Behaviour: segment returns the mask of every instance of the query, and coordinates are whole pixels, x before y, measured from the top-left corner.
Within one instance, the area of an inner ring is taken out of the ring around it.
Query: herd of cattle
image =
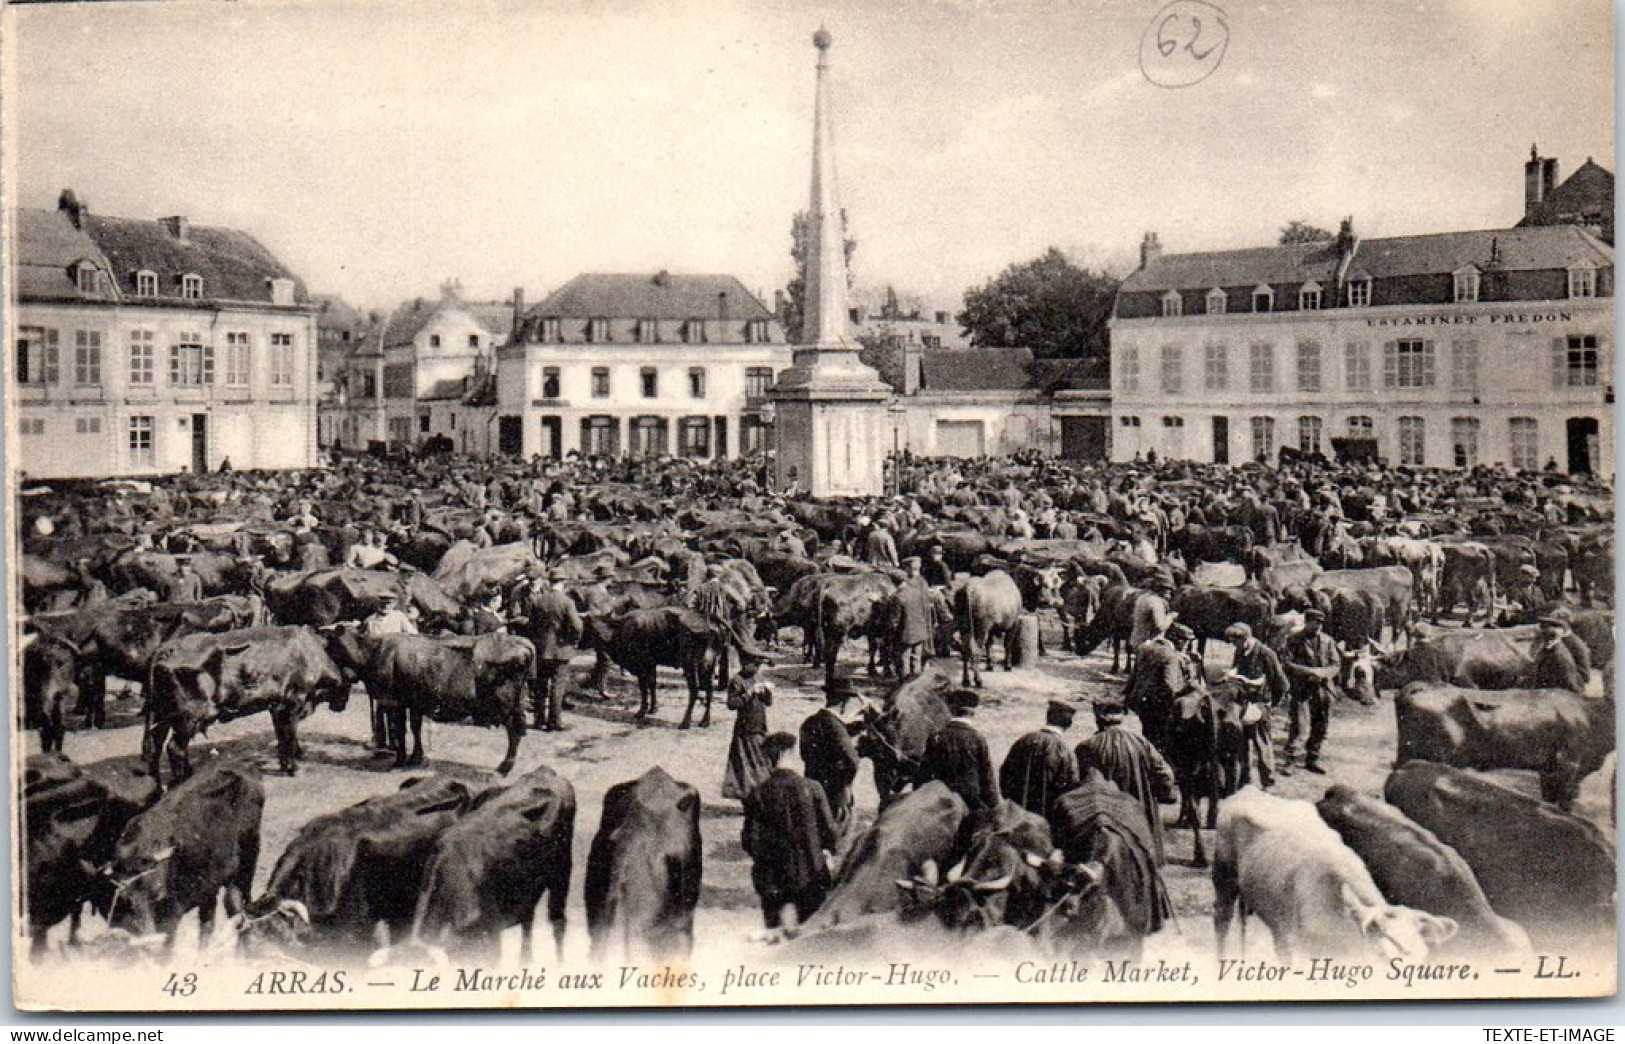
[[[1613,750],[1612,509],[1565,498],[1559,518],[1545,477],[1486,475],[1470,490],[1404,475],[1413,510],[1383,513],[1346,496],[1333,524],[1308,492],[1350,481],[1316,463],[1193,473],[1193,466],[1070,467],[1061,462],[899,463],[905,493],[866,504],[827,504],[769,496],[740,462],[391,463],[363,460],[308,474],[185,476],[158,484],[34,489],[21,498],[24,723],[41,737],[20,789],[27,853],[24,912],[35,941],[89,904],[127,936],[164,939],[192,909],[210,926],[219,893],[248,943],[371,947],[385,924],[391,940],[478,951],[533,913],[543,896],[558,940],[570,887],[576,797],[570,782],[546,767],[480,793],[447,776],[412,777],[397,792],[309,821],[281,855],[262,894],[251,898],[265,794],[258,769],[237,760],[191,765],[187,746],[215,722],[268,713],[282,771],[297,771],[300,722],[321,706],[343,711],[355,683],[388,716],[397,765],[422,763],[421,718],[504,727],[503,776],[514,767],[537,684],[538,651],[562,636],[526,633],[530,581],[543,576],[567,594],[584,621],[573,641],[598,657],[592,685],[615,663],[639,680],[639,722],[658,715],[659,667],[680,668],[690,697],[681,725],[709,725],[711,694],[734,662],[763,658],[785,628],[800,631],[806,658],[837,680],[847,640],[867,639],[869,673],[896,676],[882,705],[854,727],[883,802],[875,821],[848,846],[829,899],[785,951],[802,952],[921,918],[956,929],[1011,926],[1060,953],[1132,953],[1161,922],[1147,872],[1112,826],[1115,813],[1088,806],[1046,820],[1006,801],[995,822],[967,837],[965,803],[941,784],[906,787],[930,734],[947,720],[944,671],[902,679],[899,557],[940,555],[954,579],[932,591],[934,653],[959,652],[961,683],[978,686],[1001,644],[1008,669],[1027,619],[1053,613],[1069,653],[1087,656],[1110,642],[1117,670],[1154,570],[1173,575],[1172,609],[1203,643],[1238,621],[1277,644],[1315,607],[1344,652],[1343,689],[1371,702],[1393,691],[1399,742],[1383,799],[1334,786],[1317,807],[1251,790],[1219,793],[1213,876],[1221,948],[1237,900],[1268,924],[1281,954],[1519,953],[1613,923],[1613,848],[1598,828],[1568,811],[1580,782]],[[689,952],[701,882],[700,791],[657,768],[609,790],[587,865],[585,899],[594,948],[662,956]],[[1523,566],[1534,566],[1547,599],[1572,603],[1572,627],[1603,676],[1603,696],[1530,688],[1536,629],[1498,626]],[[70,723],[105,725],[110,678],[140,689],[143,772],[121,760],[77,766],[62,756]],[[1170,750],[1181,780],[1234,778],[1231,746]],[[374,633],[365,625],[392,601],[407,607],[420,634]],[[1539,772],[1543,802],[1493,776],[1509,769]],[[375,532],[388,535],[370,569],[347,565]]]

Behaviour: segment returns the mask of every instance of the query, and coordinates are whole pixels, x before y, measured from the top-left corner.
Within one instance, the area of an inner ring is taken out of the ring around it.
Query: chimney
[[[726,291],[719,291],[717,295],[718,317],[722,321],[726,322],[729,316],[728,301],[728,295]]]
[[[950,313],[947,311],[939,311],[935,312],[935,321],[937,325],[947,325],[950,321]]]
[[[525,309],[525,299],[523,287],[514,287],[512,297],[512,319],[511,340],[517,340]]]
[[[652,283],[658,287],[665,287],[670,282],[670,273],[666,270],[660,270],[652,279]]]
[[[1347,216],[1341,221],[1336,241],[1336,246],[1339,259],[1345,261],[1352,256],[1358,241],[1353,229],[1352,216]]]
[[[902,394],[906,396],[918,395],[923,382],[923,345],[913,337],[902,338]]]
[[[1142,242],[1140,250],[1140,267],[1143,271],[1154,261],[1160,258],[1162,251],[1160,241],[1156,232],[1147,232]]]
[[[773,310],[776,317],[781,324],[787,323],[789,315],[789,304],[787,296],[784,290],[780,289],[774,291],[774,305]]]
[[[76,229],[82,230],[89,215],[88,204],[78,200],[72,188],[63,190],[59,197],[58,209],[66,214]]]
[[[1536,146],[1532,144],[1529,161],[1525,165],[1525,178],[1526,216],[1549,198],[1557,183],[1558,168],[1556,158],[1541,157]]]
[[[189,228],[188,219],[184,216],[173,216],[159,219],[174,239],[182,243],[188,242],[188,234]]]

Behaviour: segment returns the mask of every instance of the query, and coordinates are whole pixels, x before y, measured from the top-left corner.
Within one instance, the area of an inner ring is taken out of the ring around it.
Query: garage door
[[[984,455],[984,424],[980,421],[954,421],[938,420],[936,430],[936,451],[938,455],[958,457],[979,457]]]

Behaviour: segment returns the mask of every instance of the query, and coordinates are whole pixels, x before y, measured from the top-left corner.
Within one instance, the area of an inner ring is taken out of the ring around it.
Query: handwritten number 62
[[[1168,32],[1169,24],[1180,22],[1180,15],[1170,14],[1159,24],[1157,38],[1157,48],[1162,57],[1167,58],[1173,55],[1181,46],[1180,41]],[[1198,51],[1195,46],[1202,37],[1202,22],[1199,17],[1191,16],[1192,29],[1188,40],[1183,42],[1183,49],[1199,62],[1205,60],[1218,47],[1217,43],[1209,44],[1205,49]]]

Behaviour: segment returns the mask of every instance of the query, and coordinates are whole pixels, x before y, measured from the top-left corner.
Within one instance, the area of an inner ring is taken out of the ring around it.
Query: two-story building
[[[497,353],[497,450],[501,453],[560,457],[575,451],[591,455],[670,455],[699,458],[745,455],[767,450],[771,431],[766,397],[778,374],[791,365],[791,350],[775,316],[733,276],[686,275],[663,272],[652,274],[582,274],[524,313],[509,344]]]
[[[1150,456],[1227,463],[1276,458],[1280,447],[1347,456],[1373,453],[1393,464],[1416,467],[1464,467],[1489,463],[1534,470],[1551,463],[1568,472],[1613,474],[1613,250],[1581,226],[1560,225],[1359,240],[1347,220],[1334,241],[1193,254],[1164,254],[1154,233],[1145,237],[1140,266],[1122,285],[1111,324],[1113,460]]]
[[[18,436],[12,464],[30,477],[98,477],[212,470],[228,460],[235,469],[310,467],[316,463],[316,313],[301,281],[249,234],[234,229],[194,226],[183,216],[150,220],[96,216],[70,191],[64,191],[55,210],[21,209],[16,213],[15,282],[17,305],[7,413]]]

